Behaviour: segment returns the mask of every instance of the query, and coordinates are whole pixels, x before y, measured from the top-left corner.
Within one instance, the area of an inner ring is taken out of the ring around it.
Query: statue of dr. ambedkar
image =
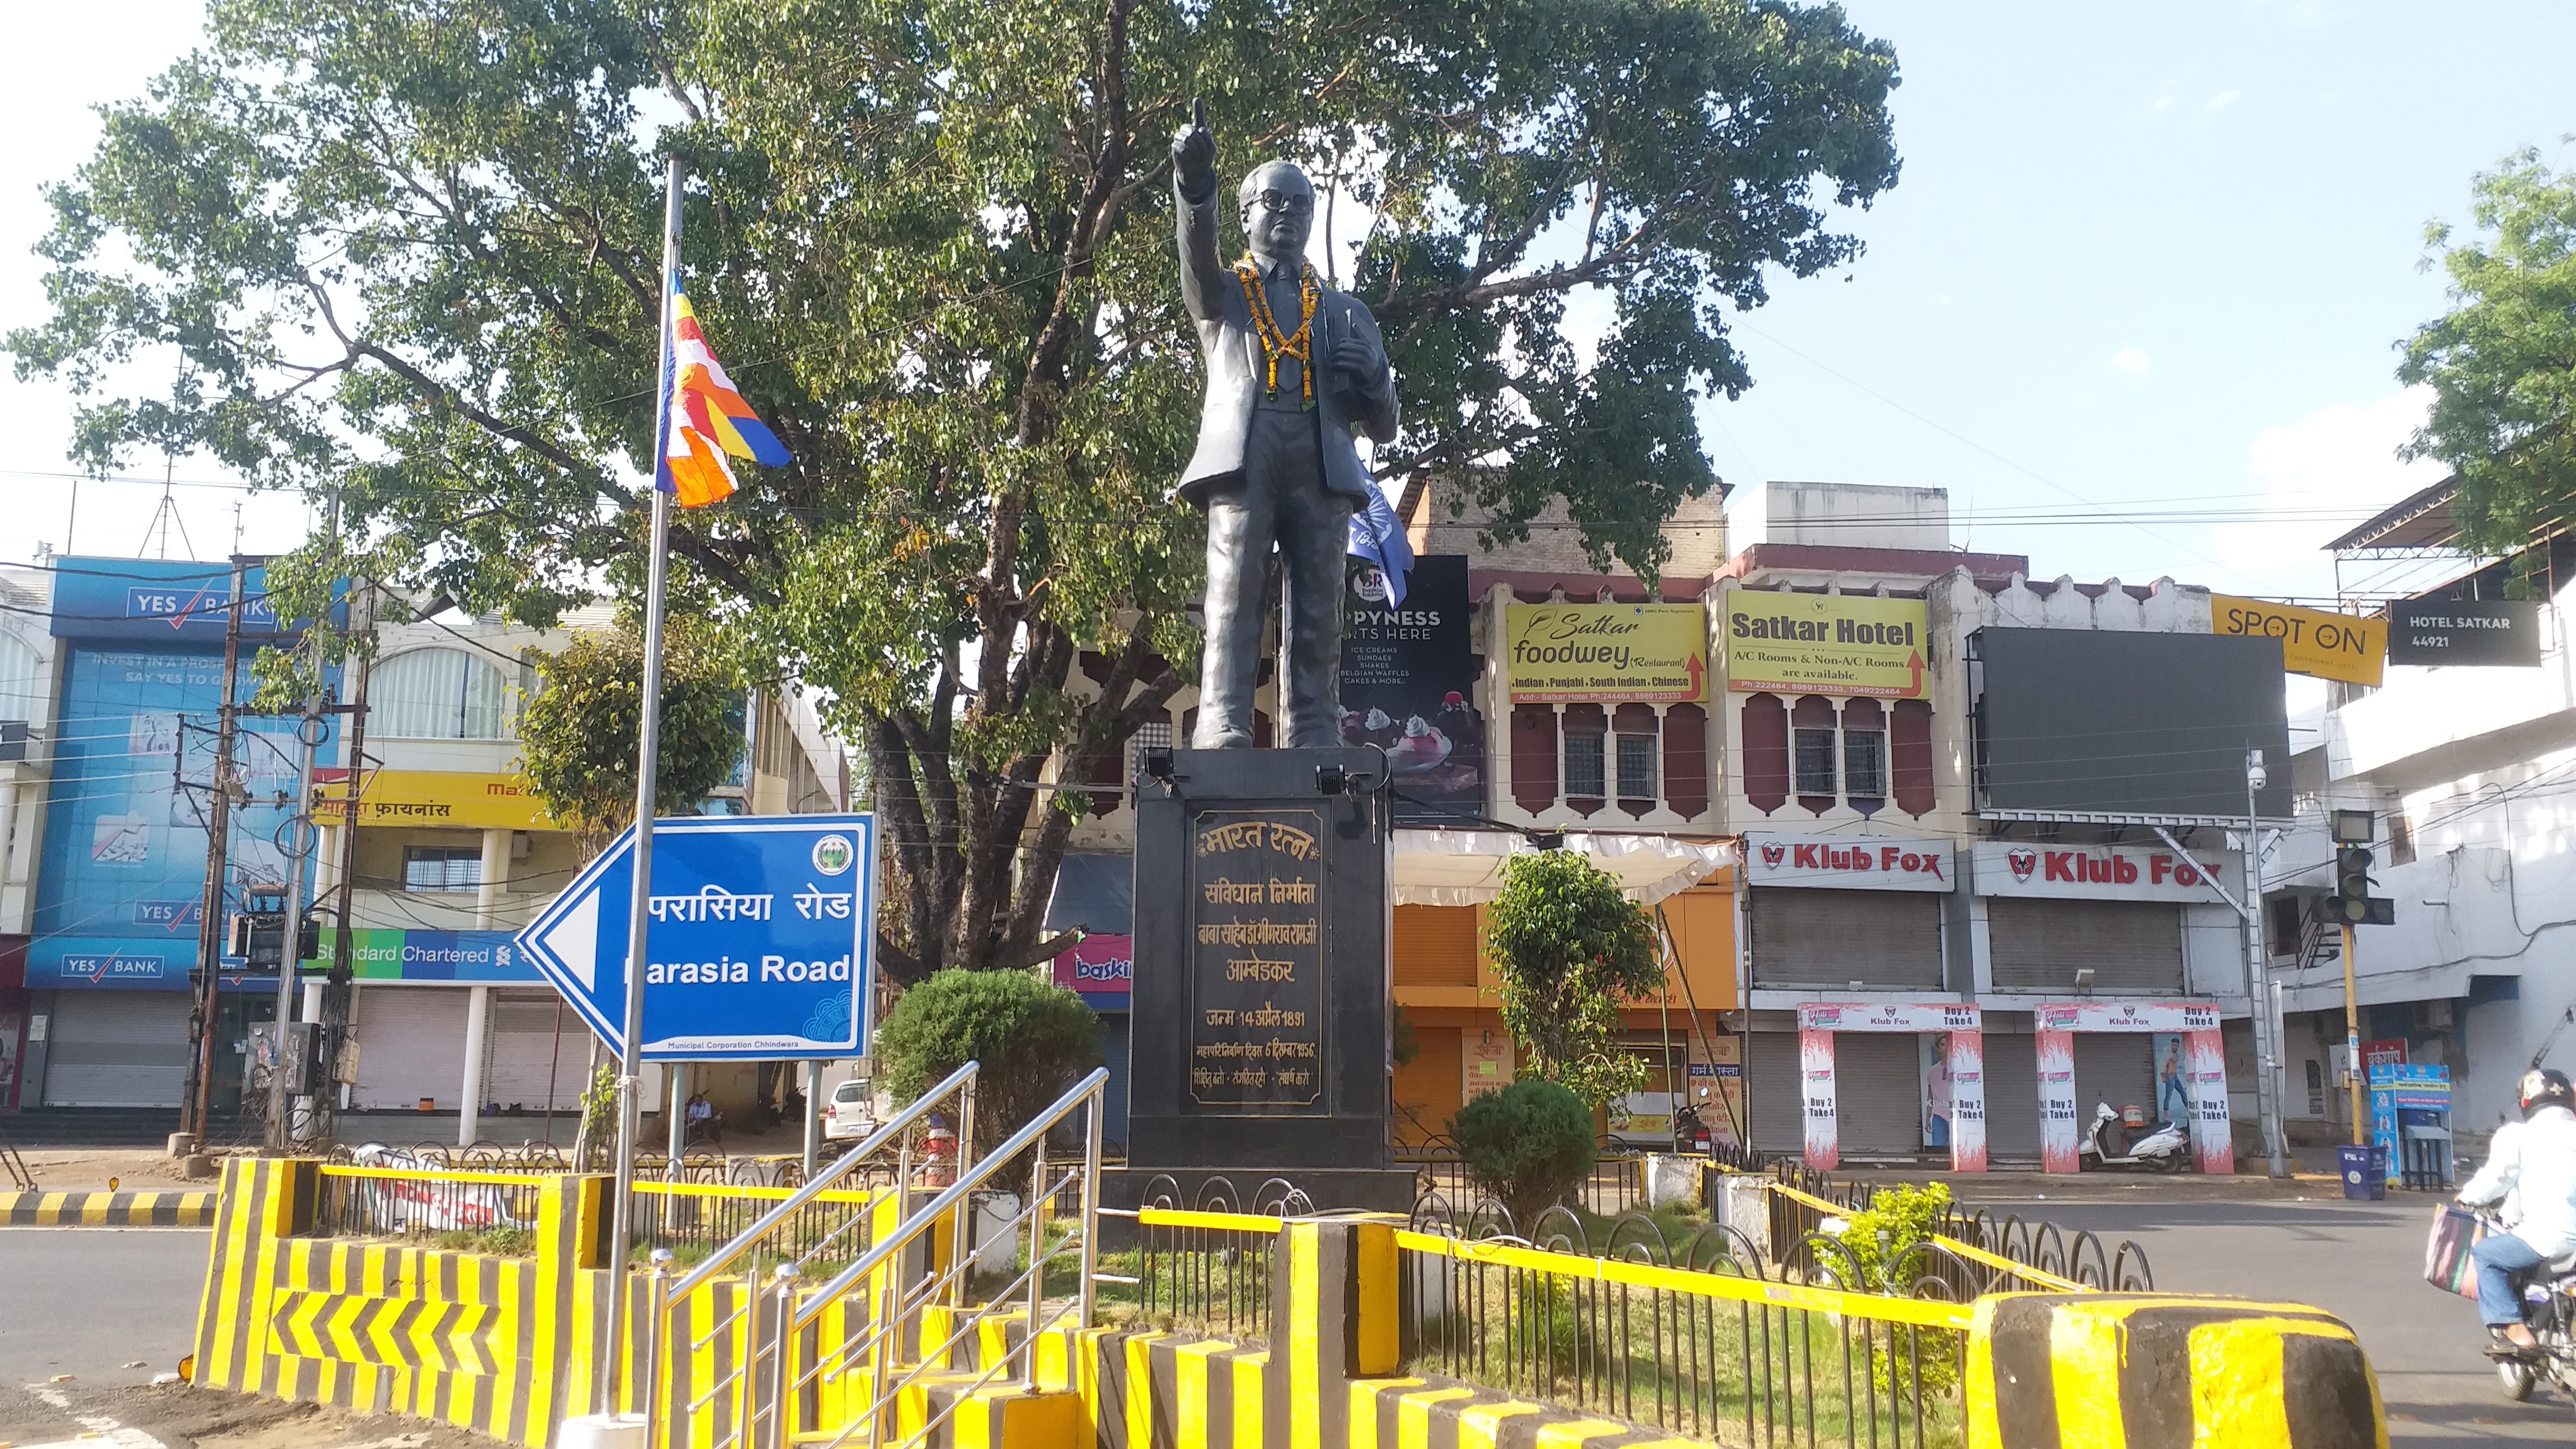
[[[1244,748],[1253,744],[1253,706],[1269,559],[1274,543],[1283,561],[1282,743],[1291,748],[1336,748],[1342,744],[1334,711],[1340,647],[1340,597],[1353,510],[1365,507],[1374,484],[1353,443],[1355,426],[1383,445],[1399,427],[1394,380],[1375,320],[1354,296],[1323,287],[1305,254],[1316,198],[1307,176],[1294,164],[1273,161],[1254,170],[1238,191],[1251,256],[1230,267],[1219,259],[1214,139],[1201,106],[1172,144],[1183,293],[1201,340],[1207,381],[1198,441],[1177,493],[1208,513],[1206,642],[1194,748]]]

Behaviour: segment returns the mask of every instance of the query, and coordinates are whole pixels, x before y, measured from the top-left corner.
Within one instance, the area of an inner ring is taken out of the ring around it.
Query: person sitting
[[[2482,1319],[2491,1332],[2516,1349],[2531,1350],[2537,1343],[2523,1316],[2522,1287],[2526,1275],[2549,1260],[2576,1251],[2576,1110],[2576,1091],[2567,1076],[2553,1069],[2529,1071],[2521,1080],[2518,1099],[2527,1120],[2502,1126],[2494,1134],[2487,1163],[2457,1194],[2461,1204],[2478,1207],[2501,1203],[2510,1193],[2519,1205],[2520,1215],[2507,1232],[2487,1237],[2469,1251],[2477,1266],[2478,1300]]]
[[[722,1118],[701,1091],[688,1098],[685,1108],[686,1126],[686,1141],[721,1145]]]

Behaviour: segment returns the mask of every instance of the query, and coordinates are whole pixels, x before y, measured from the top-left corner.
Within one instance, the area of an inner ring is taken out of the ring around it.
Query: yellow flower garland
[[[1277,398],[1277,367],[1283,355],[1303,363],[1301,378],[1304,408],[1314,408],[1314,368],[1312,360],[1312,325],[1320,290],[1312,263],[1304,263],[1300,277],[1300,326],[1293,335],[1283,337],[1267,301],[1257,261],[1249,255],[1234,267],[1267,362],[1267,397]]]

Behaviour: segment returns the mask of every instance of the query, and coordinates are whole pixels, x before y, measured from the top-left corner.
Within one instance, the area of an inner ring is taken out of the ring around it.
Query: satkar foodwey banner
[[[1707,671],[1707,614],[1700,604],[1511,604],[1506,621],[1510,692],[1513,703],[1678,703],[1704,700]]]

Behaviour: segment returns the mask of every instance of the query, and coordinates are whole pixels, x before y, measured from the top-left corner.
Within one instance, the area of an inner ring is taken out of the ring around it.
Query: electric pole
[[[208,1126],[208,1104],[216,1023],[218,978],[223,937],[224,890],[228,866],[230,811],[237,786],[234,769],[240,641],[249,558],[236,552],[233,556],[218,711],[216,762],[207,816],[208,856],[202,895],[197,970],[193,980],[190,1049],[183,1092],[181,1136],[195,1139],[193,1150],[202,1150]]]

